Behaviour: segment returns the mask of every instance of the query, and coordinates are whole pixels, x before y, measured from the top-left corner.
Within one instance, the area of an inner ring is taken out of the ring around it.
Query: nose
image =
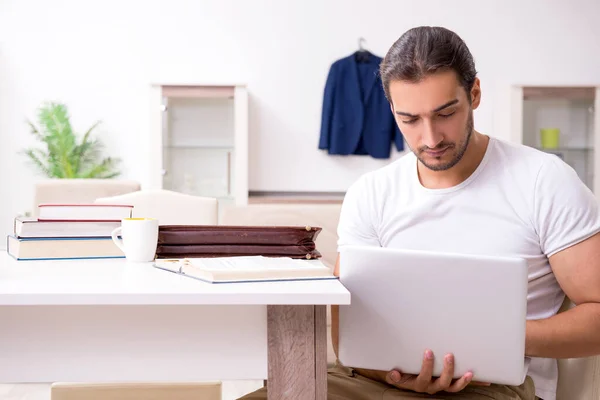
[[[442,143],[443,139],[443,134],[437,133],[434,125],[430,119],[424,119],[423,130],[422,138],[423,144],[429,148],[435,148]]]

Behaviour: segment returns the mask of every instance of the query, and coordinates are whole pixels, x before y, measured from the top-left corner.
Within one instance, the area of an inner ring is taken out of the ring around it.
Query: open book
[[[329,268],[318,260],[305,260],[282,257],[247,256],[237,257],[197,258],[169,259],[156,259],[154,263],[155,267],[212,283],[266,281],[289,280],[324,279],[337,279]]]

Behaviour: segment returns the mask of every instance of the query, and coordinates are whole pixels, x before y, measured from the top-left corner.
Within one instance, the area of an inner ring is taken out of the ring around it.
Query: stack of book
[[[131,217],[133,206],[129,205],[72,204],[39,204],[38,209],[38,219],[19,217],[15,218],[13,233],[7,237],[7,253],[17,260],[83,259],[96,258],[123,258],[124,254],[112,240],[111,234],[114,229],[120,226],[122,219]]]
[[[158,244],[156,254],[157,258],[199,258],[222,257],[254,256],[273,257],[287,257],[295,259],[317,259],[321,257],[320,252],[316,249],[315,240],[321,231],[321,227],[271,226],[222,226],[164,225],[159,227]]]

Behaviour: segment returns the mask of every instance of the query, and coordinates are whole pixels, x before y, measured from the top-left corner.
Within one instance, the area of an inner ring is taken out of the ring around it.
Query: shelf
[[[510,123],[515,128],[517,140],[521,143],[545,153],[559,158],[574,170],[583,183],[599,195],[600,191],[599,164],[600,147],[598,143],[599,130],[598,115],[600,109],[599,86],[569,86],[519,85],[514,87],[510,100],[512,113],[514,117]],[[555,128],[558,132],[558,137],[545,137],[544,129]],[[542,146],[555,143],[555,148]],[[544,139],[553,139],[547,142]]]
[[[560,99],[593,101],[595,97],[595,87],[549,87],[537,86],[535,87],[527,86],[523,88],[523,96],[524,100],[531,100],[535,99],[537,100]]]
[[[202,86],[172,85],[170,86],[162,86],[162,96],[166,97],[179,98],[234,98],[235,88],[234,86]]]
[[[284,204],[288,203],[301,204],[340,204],[344,201],[345,192],[250,192],[248,200],[250,204]]]
[[[178,82],[156,82],[152,84],[151,138],[147,157],[149,166],[145,185],[201,196],[214,197],[223,203],[241,205],[247,204],[248,190],[248,90],[244,84],[219,84],[214,82],[203,85],[198,82],[176,81]]]

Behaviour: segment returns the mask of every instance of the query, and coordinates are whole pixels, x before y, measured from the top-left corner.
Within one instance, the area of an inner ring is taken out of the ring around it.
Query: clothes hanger
[[[363,45],[363,43],[367,41],[362,37],[361,36],[358,40],[359,50],[354,54],[356,54],[356,58],[358,62],[368,62],[370,58],[370,53]]]

